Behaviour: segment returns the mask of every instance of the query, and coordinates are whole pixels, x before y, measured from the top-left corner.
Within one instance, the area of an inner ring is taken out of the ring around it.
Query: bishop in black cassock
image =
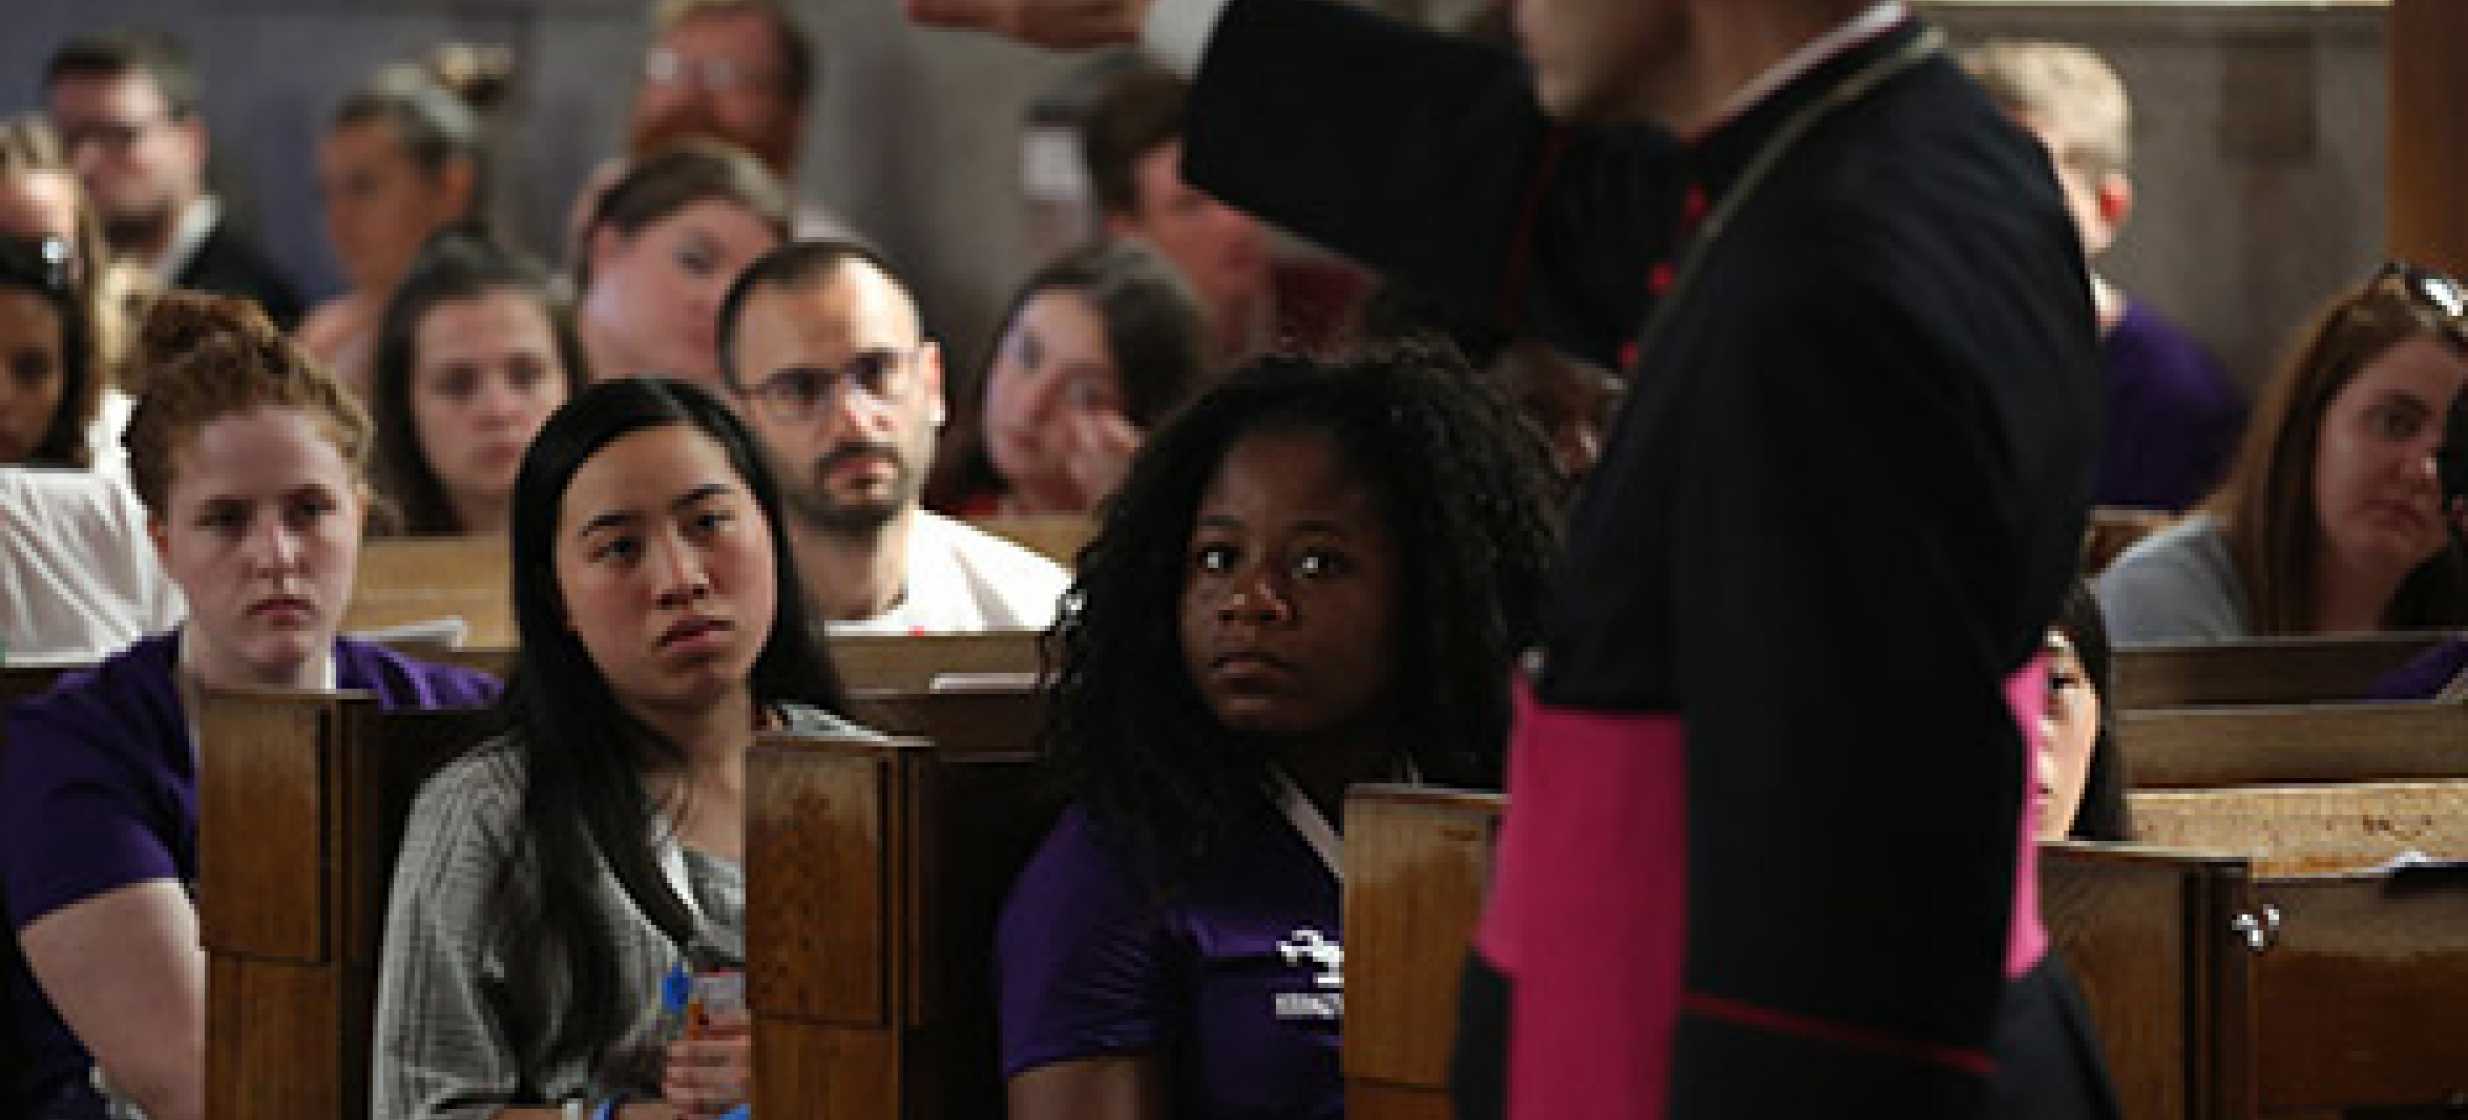
[[[1779,86],[1692,138],[1635,128],[1554,126],[1513,56],[1314,0],[1235,0],[1215,25],[1191,101],[1185,177],[1209,192],[1597,362],[1634,358],[1635,384],[1577,507],[1546,640],[1524,686],[1497,885],[1478,947],[1508,983],[1504,1034],[1511,1111],[1518,1116],[1976,1116],[1988,1107],[2001,998],[2046,983],[2025,816],[2034,657],[2076,563],[2100,399],[2088,282],[2048,161],[1897,6],[1884,6],[1810,54]],[[2007,1051],[2082,1044],[2079,1038],[2006,1042]]]

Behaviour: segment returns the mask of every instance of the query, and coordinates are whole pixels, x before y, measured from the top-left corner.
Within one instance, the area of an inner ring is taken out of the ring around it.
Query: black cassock
[[[1998,1049],[2033,1061],[2097,1102],[2096,1058],[2049,1010],[2022,815],[2028,761],[2015,705],[2036,705],[2031,665],[2077,559],[2099,407],[2093,317],[2081,253],[2042,148],[2006,120],[1914,19],[1850,46],[1705,136],[1685,141],[1644,128],[1556,128],[1541,115],[1512,56],[1313,0],[1234,0],[1212,38],[1191,101],[1185,175],[1201,187],[1423,288],[1600,362],[1634,361],[1636,381],[1576,508],[1540,661],[1520,710],[1497,885],[1479,945],[1509,981],[1505,1035],[1512,1109],[1518,1116],[1969,1116],[1986,1110]],[[1991,1042],[2005,1010],[2041,1027]],[[1730,204],[1748,166],[1771,150],[1768,170]]]

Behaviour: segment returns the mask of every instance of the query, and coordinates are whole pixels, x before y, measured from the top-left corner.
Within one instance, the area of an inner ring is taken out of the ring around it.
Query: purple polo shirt
[[[1342,1009],[1341,886],[1296,831],[1272,815],[1257,842],[1229,854],[1193,880],[1162,894],[1133,875],[1125,858],[1096,834],[1084,809],[1074,805],[1065,814],[1014,887],[998,927],[996,961],[1004,1077],[1052,1063],[1126,1053],[1151,1053],[1168,1065],[1174,1116],[1194,1118],[1339,1118],[1344,1114],[1339,1048]]]
[[[2121,318],[2101,341],[2105,414],[2092,498],[2097,505],[2184,510],[2200,501],[2220,480],[2244,428],[2246,405],[2238,388],[2201,344],[2139,301],[2129,301]]]
[[[197,873],[196,759],[175,681],[176,631],[141,640],[93,668],[66,676],[50,692],[12,705],[0,749],[0,890],[12,934],[0,956],[0,1049],[18,1049],[0,1076],[0,1115],[48,1119],[102,1117],[104,1109],[89,1085],[90,1058],[38,988],[13,935],[58,908],[122,887],[155,879],[194,883]],[[370,643],[338,638],[335,649],[335,682],[343,689],[372,691],[383,709],[484,707],[499,691],[495,679],[472,670],[422,663]]]

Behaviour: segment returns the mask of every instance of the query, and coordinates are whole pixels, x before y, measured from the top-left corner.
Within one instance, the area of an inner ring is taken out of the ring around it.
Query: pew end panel
[[[766,736],[750,761],[747,845],[749,1003],[756,1019],[756,1113],[907,1118],[1002,1115],[992,974],[993,930],[1010,884],[1050,828],[1060,806],[1034,757],[1024,752],[965,752],[914,739],[887,741]]]
[[[1449,1061],[1457,1019],[1460,976],[1489,884],[1492,850],[1506,799],[1501,795],[1400,786],[1355,786],[1347,796],[1344,857],[1347,870],[1344,907],[1347,989],[1342,1059],[1348,1114],[1358,1120],[1417,1120],[1450,1116]]]
[[[2251,909],[2250,865],[2240,857],[2124,845],[2057,842],[2041,845],[2041,904],[2051,940],[2075,978],[2097,1031],[2124,1117],[2217,1120],[2250,1115],[2255,1097],[2252,1072],[2254,1026],[2249,959],[2230,934],[2237,916]]]
[[[199,712],[199,919],[207,960],[207,1115],[214,1120],[264,1116],[365,1116],[377,973],[393,861],[417,789],[439,764],[494,730],[494,715],[484,710],[386,713],[367,692],[212,691]]]

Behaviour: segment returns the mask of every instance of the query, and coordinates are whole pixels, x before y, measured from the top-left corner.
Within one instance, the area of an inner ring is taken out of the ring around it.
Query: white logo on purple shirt
[[[1338,1020],[1342,1018],[1343,994],[1343,947],[1315,929],[1303,928],[1294,931],[1276,947],[1288,967],[1319,969],[1312,982],[1321,991],[1276,993],[1275,1012],[1278,1020]]]

